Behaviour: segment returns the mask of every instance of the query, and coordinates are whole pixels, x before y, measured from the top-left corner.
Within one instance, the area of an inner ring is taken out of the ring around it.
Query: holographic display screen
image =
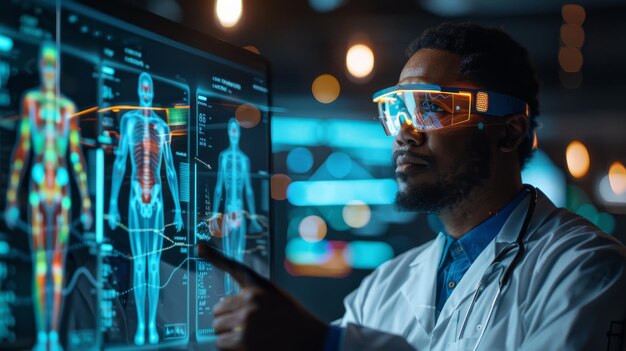
[[[270,161],[267,68],[264,58],[187,30],[158,17],[129,8],[106,9],[102,3],[8,0],[0,2],[0,349],[70,350],[113,349],[125,350],[206,348],[215,340],[212,307],[222,297],[238,293],[239,287],[230,277],[195,257],[195,246],[202,239],[233,258],[269,277],[269,167]]]

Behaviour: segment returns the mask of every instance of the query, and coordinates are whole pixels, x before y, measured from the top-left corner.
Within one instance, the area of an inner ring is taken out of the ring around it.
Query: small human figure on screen
[[[255,233],[263,230],[256,218],[254,195],[251,183],[250,168],[250,159],[239,148],[239,141],[241,133],[239,124],[236,119],[231,118],[228,123],[229,148],[220,153],[218,161],[218,167],[217,182],[214,194],[213,211],[213,220],[210,219],[211,233],[221,233],[224,253],[243,263],[246,245],[247,225],[243,201],[244,191],[251,219],[249,231]],[[239,288],[232,280],[230,276],[226,275],[224,284],[225,294],[238,294]],[[225,195],[224,208],[220,229],[219,221],[215,220],[219,215],[223,191]]]
[[[18,130],[18,138],[11,161],[12,168],[7,193],[7,206],[3,217],[10,230],[20,225],[20,205],[18,201],[18,190],[22,181],[28,182],[28,224],[23,227],[30,234],[33,268],[32,296],[33,300],[37,338],[34,350],[62,350],[58,334],[63,293],[64,265],[71,224],[70,215],[72,204],[70,171],[77,184],[81,201],[81,221],[84,229],[89,229],[92,223],[91,202],[88,191],[85,162],[80,145],[80,132],[77,119],[71,117],[76,111],[75,103],[60,94],[59,87],[60,58],[56,44],[45,41],[40,47],[39,68],[41,86],[26,92],[22,100],[21,115]],[[24,179],[27,167],[31,167],[29,179]]]
[[[147,294],[148,330],[149,343],[153,344],[158,343],[159,337],[156,325],[156,318],[159,294],[161,287],[159,267],[165,228],[161,175],[161,165],[164,160],[167,179],[175,206],[173,224],[177,231],[181,231],[183,227],[177,178],[171,150],[171,133],[167,123],[154,112],[152,108],[154,93],[153,81],[150,75],[144,72],[138,78],[139,109],[127,112],[122,116],[120,124],[120,138],[113,167],[112,184],[108,220],[111,229],[116,229],[121,219],[118,207],[118,196],[126,170],[127,156],[130,155],[131,175],[128,214],[128,230],[133,258],[133,292],[137,310],[137,327],[134,339],[136,346],[145,344],[146,323],[145,318]]]

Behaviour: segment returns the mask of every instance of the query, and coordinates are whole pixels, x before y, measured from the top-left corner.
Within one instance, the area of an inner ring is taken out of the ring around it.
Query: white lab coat
[[[557,209],[547,197],[539,191],[537,205],[525,237],[527,251],[504,288],[479,346],[478,350],[606,350],[611,322],[623,322],[626,318],[626,248],[613,238],[605,234],[586,220],[564,209]],[[345,299],[346,314],[335,323],[345,327],[341,339],[341,350],[388,350],[392,351],[415,350],[473,350],[497,291],[499,274],[511,261],[515,251],[508,254],[500,264],[490,265],[497,252],[510,242],[514,242],[522,225],[530,199],[528,195],[515,209],[500,232],[470,267],[447,301],[436,321],[435,316],[437,270],[445,243],[445,236],[440,233],[437,238],[385,263],[363,280],[362,285]],[[487,283],[474,305],[463,334],[458,337],[461,325],[480,280],[485,275]],[[615,337],[610,340],[612,351],[621,341]],[[614,324],[612,331],[619,331],[626,326]]]

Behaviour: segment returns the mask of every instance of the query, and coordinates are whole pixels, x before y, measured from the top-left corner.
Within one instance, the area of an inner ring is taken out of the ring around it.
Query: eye
[[[434,113],[443,112],[447,112],[441,105],[435,102],[431,101],[425,101],[422,103],[422,107],[425,112],[436,112]]]

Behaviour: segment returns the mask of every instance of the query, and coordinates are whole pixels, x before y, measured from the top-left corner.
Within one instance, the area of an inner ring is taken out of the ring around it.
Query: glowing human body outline
[[[250,232],[261,232],[262,228],[256,219],[254,195],[251,183],[249,158],[239,149],[240,127],[236,119],[231,118],[228,123],[228,132],[230,144],[228,148],[220,153],[218,161],[218,168],[217,181],[214,194],[213,211],[214,220],[210,220],[212,233],[219,231],[222,235],[223,247],[224,252],[238,261],[243,263],[245,248],[245,243],[247,231],[245,212],[243,208],[243,193],[245,192],[251,220]],[[236,294],[239,290],[237,285],[233,283],[230,276],[226,274],[224,284],[225,294]],[[226,192],[224,214],[222,218],[221,229],[215,218],[219,212],[223,188]]]
[[[37,332],[37,343],[34,350],[62,350],[59,340],[58,332],[62,300],[63,275],[66,244],[69,238],[71,200],[69,175],[66,159],[69,150],[69,158],[81,197],[81,222],[86,230],[92,225],[91,202],[88,192],[84,158],[80,146],[80,132],[77,119],[71,117],[76,110],[74,103],[60,94],[59,85],[59,55],[57,47],[52,42],[45,42],[41,45],[40,60],[41,86],[25,93],[22,102],[22,114],[19,129],[19,137],[12,158],[12,168],[9,186],[7,192],[7,206],[4,218],[9,228],[15,228],[20,216],[17,193],[32,151],[31,176],[29,184],[29,226],[32,230],[31,237],[31,248],[34,257],[33,272],[34,277],[32,290]]]
[[[142,109],[127,112],[122,116],[120,124],[120,138],[114,163],[109,211],[109,226],[114,230],[120,222],[117,200],[126,169],[127,154],[131,154],[131,183],[128,215],[129,221],[128,226],[134,265],[134,277],[133,282],[134,294],[137,310],[138,323],[134,341],[136,345],[143,345],[145,341],[145,311],[146,289],[148,300],[148,322],[149,342],[154,345],[159,339],[156,327],[156,315],[160,285],[159,263],[163,244],[164,221],[162,187],[160,174],[163,158],[165,162],[166,175],[175,206],[174,223],[178,232],[182,229],[183,223],[179,199],[178,183],[171,150],[171,134],[167,123],[150,109],[154,94],[152,78],[148,73],[142,72],[138,80],[138,93]],[[148,283],[145,282],[147,265]]]

